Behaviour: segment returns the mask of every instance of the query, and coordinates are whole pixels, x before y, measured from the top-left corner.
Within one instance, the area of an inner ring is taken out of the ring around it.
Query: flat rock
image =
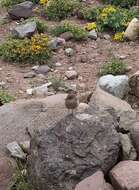
[[[63,33],[59,36],[64,39],[66,40],[64,41],[67,41],[73,39],[73,34],[70,32],[67,32]]]
[[[10,185],[11,185],[14,173],[16,169],[16,163],[12,160],[6,157],[0,157],[0,190],[5,190],[10,189]]]
[[[86,178],[78,184],[76,185],[75,190],[108,190],[105,188],[109,187],[107,186],[104,178],[104,175],[102,171],[97,171],[97,172],[93,174],[93,175]]]
[[[115,189],[116,190],[138,190],[139,188],[139,178],[138,180],[139,172],[139,162],[137,161],[123,161],[119,163],[110,171],[110,176],[112,184]]]
[[[24,100],[20,100],[12,103],[6,104],[5,105],[0,107],[0,136],[1,134],[0,141],[0,155],[5,155],[5,148],[7,144],[13,141],[22,142],[20,141],[25,141],[29,139],[28,135],[25,133],[26,129],[27,126],[29,130],[29,131],[33,132],[35,129],[39,128],[41,129],[49,127],[50,124],[54,123],[59,120],[65,115],[69,113],[65,107],[65,99],[67,95],[65,94],[58,94],[56,95],[55,95],[40,99],[34,98],[36,99]]]
[[[49,66],[47,65],[42,65],[38,67],[35,71],[37,74],[41,74],[45,75],[51,70]]]
[[[33,4],[31,1],[25,1],[25,2],[18,4],[12,7],[8,12],[8,13],[12,19],[19,19],[23,18],[26,19],[32,16],[32,12]]]
[[[128,92],[129,90],[128,80],[128,76],[124,75],[115,76],[111,75],[107,75],[103,76],[99,79],[98,84],[100,87],[101,88],[105,91],[117,97],[122,99]]]
[[[28,23],[24,24],[18,26],[13,29],[12,34],[14,37],[21,38],[30,37],[37,31],[37,27],[36,22],[26,22]]]
[[[36,77],[36,73],[32,71],[24,74],[24,78],[32,78]]]

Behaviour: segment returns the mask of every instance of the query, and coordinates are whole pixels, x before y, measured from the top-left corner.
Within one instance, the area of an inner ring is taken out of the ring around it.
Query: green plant
[[[97,18],[100,13],[100,12],[102,8],[103,7],[94,7],[96,8],[92,7],[88,7],[82,6],[78,11],[78,17],[82,19],[85,19],[91,21],[96,21]]]
[[[101,71],[100,69],[100,74],[103,75],[111,74],[113,75],[117,75],[124,74],[127,70],[127,65],[121,60],[117,58],[112,58],[111,61],[102,66]]]
[[[34,17],[30,18],[24,21],[23,23],[28,23],[26,22],[35,21],[36,22],[37,28],[38,33],[45,33],[43,32],[47,31],[48,27],[45,21],[41,19],[40,19],[37,17]]]
[[[137,4],[137,0],[101,0],[105,3],[110,3],[114,5],[119,6],[126,8],[128,8]]]
[[[22,2],[26,0],[1,0],[0,3],[1,6],[4,7],[10,7],[14,5]]]
[[[2,105],[6,103],[8,103],[15,100],[14,96],[11,95],[7,92],[3,90],[0,90],[0,105]]]
[[[43,34],[36,34],[30,39],[26,38],[21,40],[22,39],[13,39],[11,38],[6,41],[2,44],[0,46],[0,57],[5,60],[10,62],[23,63],[38,63],[42,64],[48,62],[46,61],[50,58],[51,52],[51,50],[49,46],[49,39],[47,35]]]
[[[117,7],[109,5],[105,7],[104,7],[100,13],[97,19],[97,25],[99,29],[103,31],[103,30],[107,30],[110,29],[116,32],[125,30],[125,29],[127,26],[131,18],[127,9],[124,9]]]
[[[66,32],[71,32],[73,34],[73,38],[76,40],[81,40],[86,38],[87,37],[87,33],[85,29],[82,27],[76,24],[69,22],[65,22],[61,25],[57,26],[53,29],[50,31],[52,35],[57,36],[58,36],[63,33]]]
[[[63,88],[65,88],[65,84],[63,80],[63,79],[55,77],[51,77],[53,78],[50,78],[50,81],[52,84],[53,89],[57,92],[61,86],[62,89]]]
[[[11,186],[9,190],[33,190],[33,189],[28,182],[28,178],[27,169],[26,163],[24,164],[20,162],[17,160],[17,168],[15,173],[13,177],[13,181]]]
[[[78,0],[49,0],[49,2],[46,8],[46,17],[47,15],[49,19],[52,20],[60,20],[68,17],[69,16],[73,15],[75,11],[76,11],[79,6],[79,4],[80,4]]]

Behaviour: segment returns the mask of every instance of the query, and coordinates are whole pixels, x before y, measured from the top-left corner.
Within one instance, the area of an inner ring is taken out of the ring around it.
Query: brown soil
[[[71,47],[75,50],[75,55],[70,58],[66,56],[64,52],[64,47],[55,52],[52,59],[52,63],[60,62],[63,66],[55,68],[53,72],[51,72],[46,76],[42,78],[38,76],[32,79],[25,79],[24,74],[30,71],[33,65],[23,65],[23,66],[15,64],[7,63],[0,60],[0,85],[2,81],[5,83],[4,88],[14,95],[18,99],[27,98],[26,90],[31,87],[36,86],[43,84],[48,81],[48,78],[53,75],[56,76],[61,76],[64,80],[65,76],[64,75],[66,70],[70,67],[75,68],[79,75],[78,79],[70,81],[66,81],[67,83],[78,84],[80,90],[84,91],[88,89],[92,91],[95,87],[98,76],[99,71],[101,66],[110,58],[110,53],[116,55],[125,56],[124,60],[128,65],[132,67],[132,69],[129,75],[133,73],[139,69],[139,62],[138,64],[139,57],[138,42],[132,42],[116,43],[111,40],[107,40],[98,38],[98,41],[91,40],[80,42],[67,42],[67,46]],[[14,27],[16,23],[12,21],[12,22],[5,24],[0,27],[0,44],[7,37],[10,32],[10,30]],[[5,16],[5,11],[0,11],[0,15],[1,17]],[[81,59],[86,59],[85,63],[82,62]],[[50,23],[51,26],[54,23]],[[49,21],[48,24],[49,26]]]

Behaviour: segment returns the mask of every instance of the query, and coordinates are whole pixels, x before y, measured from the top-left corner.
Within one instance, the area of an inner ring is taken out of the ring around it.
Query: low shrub
[[[80,3],[79,2],[78,0],[49,0],[49,2],[46,8],[46,16],[51,20],[59,20],[64,19],[74,14],[74,13],[77,9],[78,8]]]
[[[126,9],[121,9],[121,8],[109,5],[102,9],[102,10],[99,15],[97,19],[97,24],[99,28],[101,31],[110,29],[116,32],[125,30],[125,29],[128,25],[130,18],[129,13],[128,15],[128,10]]]
[[[126,8],[128,8],[137,4],[137,0],[101,0],[105,3],[108,3],[109,5],[109,3],[114,5],[119,6]]]
[[[11,95],[7,92],[3,90],[0,90],[0,106],[6,103],[8,103],[15,100],[14,96]]]
[[[59,35],[65,32],[71,32],[73,34],[73,38],[76,40],[81,40],[86,38],[87,37],[87,33],[85,29],[82,27],[76,24],[68,22],[65,22],[61,25],[57,26],[49,32],[51,33],[51,34],[55,36],[61,36]]]
[[[21,3],[25,1],[26,0],[1,0],[0,3],[1,6],[4,7],[10,7],[19,3]]]
[[[25,38],[25,39],[22,40],[18,39],[13,39],[11,38],[6,41],[2,44],[0,46],[0,57],[7,61],[11,62],[24,63],[39,63],[41,64],[46,63],[51,54],[51,51],[49,47],[49,39],[47,35],[43,34],[36,34],[30,39]]]
[[[62,78],[55,77],[51,77],[53,78],[50,78],[50,81],[52,84],[53,89],[57,92],[59,89],[60,88],[65,88],[65,83]]]
[[[112,58],[111,61],[102,66],[101,70],[100,71],[100,75],[105,75],[109,74],[116,75],[120,75],[126,73],[127,69],[127,65],[121,60],[117,58]]]

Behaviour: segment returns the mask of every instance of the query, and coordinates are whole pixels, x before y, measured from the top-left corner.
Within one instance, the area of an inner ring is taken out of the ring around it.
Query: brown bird
[[[72,90],[70,90],[69,89],[68,94],[65,100],[65,105],[68,110],[72,110],[72,116],[73,114],[74,108],[75,110],[78,106],[77,94],[78,93]]]

